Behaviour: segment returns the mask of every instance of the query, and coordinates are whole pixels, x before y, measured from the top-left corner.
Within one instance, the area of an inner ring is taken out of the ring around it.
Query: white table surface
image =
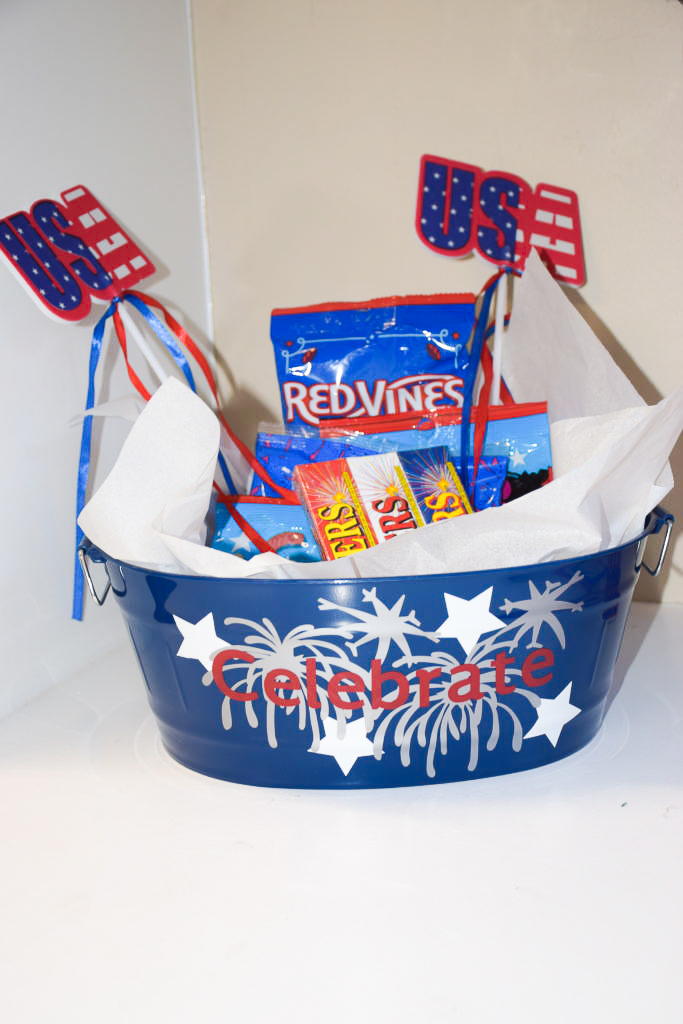
[[[0,893],[0,1015],[9,1024],[60,1022],[98,1024],[250,1022],[498,1022],[679,1024],[683,1019],[683,605],[636,605],[632,611],[621,656],[632,664],[599,736],[586,749],[552,766],[506,777],[422,788],[338,792],[265,790],[206,779],[174,763],[162,748],[137,665],[128,647],[0,721],[0,806],[2,811]]]

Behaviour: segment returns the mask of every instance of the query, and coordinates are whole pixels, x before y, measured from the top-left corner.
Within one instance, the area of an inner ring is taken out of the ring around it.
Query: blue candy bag
[[[507,473],[507,459],[496,456],[481,458],[475,480],[471,501],[474,511],[480,511],[486,508],[498,506],[502,503]],[[468,459],[469,480],[473,478],[474,462],[474,457]],[[449,456],[453,457],[449,448]]]
[[[272,311],[271,330],[285,426],[295,429],[315,428],[323,417],[353,417],[389,415],[463,405],[463,392],[472,384],[477,368],[466,348],[474,324],[475,298],[472,294],[390,297],[359,303],[339,303]]]
[[[274,427],[268,430],[259,430],[255,441],[254,454],[259,463],[266,468],[273,483],[292,490],[292,473],[295,466],[306,463],[331,461],[358,453],[358,447],[353,440],[322,438],[318,432],[300,433],[287,433]],[[276,491],[263,479],[254,474],[250,489],[251,495],[278,496]],[[371,445],[367,444],[363,446],[363,454],[371,454],[373,450]]]
[[[239,556],[248,560],[263,550],[271,550],[294,561],[322,561],[322,555],[315,539],[305,511],[301,505],[278,499],[263,501],[243,497],[231,500],[229,504],[220,501],[215,504],[214,525],[210,546]]]
[[[542,485],[552,479],[552,462],[546,402],[528,404],[492,406],[488,408],[483,453],[471,498],[475,508],[490,507],[485,493],[477,494],[477,484],[482,468],[489,459],[496,458],[507,467],[501,495],[503,502],[509,501]],[[459,411],[436,411],[420,416],[405,416],[367,420],[327,421],[321,428],[322,436],[339,439],[352,437],[355,445],[381,452],[432,447],[436,445],[446,445],[450,456],[457,465],[461,453],[462,435]],[[474,448],[476,406],[472,411],[469,435],[469,450]],[[473,474],[473,460],[468,458],[469,480]]]

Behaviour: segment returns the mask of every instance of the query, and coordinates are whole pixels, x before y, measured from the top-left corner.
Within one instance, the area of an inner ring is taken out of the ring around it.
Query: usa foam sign
[[[36,201],[28,211],[18,211],[0,220],[0,252],[12,270],[45,312],[61,320],[78,321],[87,316],[93,301],[109,302],[154,273],[154,264],[87,188],[79,185],[62,192],[59,201],[44,199]]]
[[[494,170],[487,172],[476,166],[432,155],[424,155],[421,159],[415,227],[421,240],[434,251],[459,258],[475,249],[485,259],[497,265],[522,269],[532,247],[538,250],[554,277],[564,283],[578,287],[585,284],[586,278],[577,193],[569,189],[544,183],[533,188],[519,176]]]

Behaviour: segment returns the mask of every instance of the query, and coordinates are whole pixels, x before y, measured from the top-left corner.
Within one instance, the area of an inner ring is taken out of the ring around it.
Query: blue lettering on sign
[[[472,222],[476,177],[476,169],[462,166],[453,166],[450,162],[425,159],[423,163],[421,194],[418,206],[417,227],[419,233],[425,242],[432,247],[451,254],[465,254],[472,246]]]
[[[19,212],[0,222],[0,245],[13,263],[26,279],[44,304],[62,315],[79,308],[84,300],[79,284],[59,259],[45,239],[37,232],[26,213]]]
[[[500,175],[488,175],[483,178],[480,186],[479,205],[481,210],[494,227],[482,223],[477,230],[477,246],[480,252],[491,260],[512,262],[515,258],[515,246],[518,221],[512,210],[521,207],[522,188],[517,181]]]
[[[88,289],[97,292],[105,291],[113,284],[113,280],[93,253],[79,237],[64,230],[72,226],[70,221],[64,214],[57,203],[51,200],[41,200],[32,207],[31,213],[37,225],[56,248],[77,257],[70,262],[71,268]]]

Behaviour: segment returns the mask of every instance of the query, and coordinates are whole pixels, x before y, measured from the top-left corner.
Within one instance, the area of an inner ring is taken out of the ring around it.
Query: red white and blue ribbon
[[[502,284],[507,273],[520,276],[520,272],[506,267],[488,280],[480,293],[480,301],[473,333],[470,357],[474,366],[482,366],[483,382],[477,402],[474,437],[474,462],[472,478],[469,480],[468,463],[469,455],[470,419],[476,375],[472,374],[463,395],[461,426],[461,444],[458,471],[464,486],[470,497],[473,493],[488,420],[488,412],[493,380],[492,358],[486,343],[495,331],[495,323],[489,324],[493,297],[498,292],[496,303],[504,303]],[[500,400],[502,404],[510,404],[513,400],[502,380],[500,386]],[[509,315],[505,315],[500,324],[509,324]]]
[[[121,315],[121,306],[127,302],[141,317],[170,356],[193,392],[198,393],[187,352],[201,371],[211,393],[222,430],[222,447],[233,451],[235,460],[242,460],[286,501],[297,500],[291,492],[274,483],[267,472],[257,461],[249,449],[233,432],[218,409],[219,401],[214,375],[205,356],[189,334],[158,300],[130,289],[114,299],[94,328],[90,351],[87,391],[79,457],[77,483],[76,519],[85,505],[91,464],[92,422],[96,391],[96,374],[103,347],[107,322],[111,318],[131,383],[145,402],[150,398],[150,393],[137,375],[130,362],[125,324]],[[85,536],[76,523],[76,546],[72,614],[73,619],[81,620],[83,612],[84,580],[77,552]],[[215,485],[220,495],[236,495],[238,490],[223,451],[219,451],[218,463],[227,492]]]

